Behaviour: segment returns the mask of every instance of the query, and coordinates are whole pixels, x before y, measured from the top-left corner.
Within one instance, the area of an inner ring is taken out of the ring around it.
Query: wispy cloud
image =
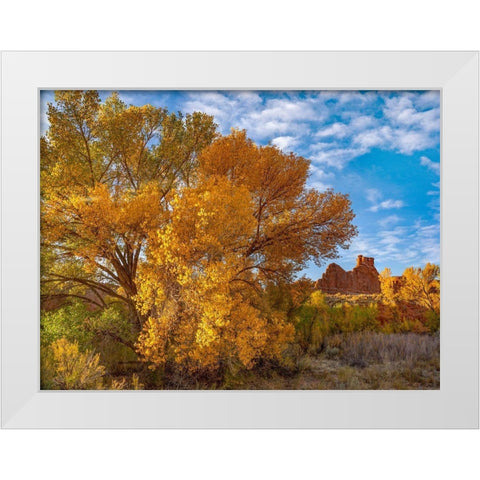
[[[327,172],[324,170],[313,164],[310,164],[310,173],[308,181],[308,187],[316,189],[322,191],[333,187],[332,183],[331,183],[335,176],[332,172]]]
[[[356,134],[353,138],[353,143],[367,150],[373,148],[378,148],[386,150],[398,151],[400,153],[409,155],[417,151],[423,150],[434,146],[436,140],[427,133],[423,131],[411,130],[404,128],[393,128],[389,125],[384,125],[376,128],[366,130]]]
[[[370,211],[375,212],[380,211],[378,210],[394,209],[398,209],[404,207],[404,201],[400,200],[387,199],[387,200],[381,202],[369,208]]]
[[[358,253],[375,257],[376,267],[381,269],[394,263],[402,265],[401,269],[393,272],[400,275],[407,266],[422,266],[428,263],[440,264],[440,235],[438,223],[427,223],[420,219],[410,225],[397,227],[381,230],[375,233],[368,233],[362,232],[353,242],[345,257],[349,262],[353,262]]]
[[[379,190],[374,188],[371,188],[366,190],[366,197],[369,202],[374,203],[375,203],[382,198],[382,194]]]
[[[374,188],[370,188],[365,191],[365,196],[368,201],[373,204],[368,210],[373,212],[377,212],[380,210],[396,209],[404,207],[404,202],[401,200],[386,199],[381,201],[383,194],[378,189]]]
[[[320,138],[325,137],[335,137],[340,139],[346,137],[348,132],[348,128],[346,124],[338,122],[336,122],[321,129],[315,133],[315,136]]]
[[[390,215],[386,217],[385,217],[378,221],[379,225],[384,228],[388,226],[399,222],[401,219],[399,216],[395,215]]]
[[[415,235],[420,253],[419,264],[433,263],[440,264],[440,226],[438,222],[433,224],[425,224],[421,220],[415,224]]]
[[[420,163],[421,165],[426,167],[430,170],[439,175],[440,173],[440,163],[435,162],[431,160],[427,157],[425,156],[421,156],[420,159]]]

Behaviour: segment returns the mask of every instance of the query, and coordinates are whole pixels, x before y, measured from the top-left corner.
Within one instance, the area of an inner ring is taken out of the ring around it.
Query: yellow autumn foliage
[[[63,337],[53,343],[48,347],[49,351],[44,353],[42,361],[42,384],[53,384],[53,388],[66,389],[96,389],[101,387],[101,381],[102,377],[105,373],[105,369],[100,363],[100,354],[95,354],[89,350],[81,353],[77,342],[70,342]]]
[[[140,285],[137,297],[138,309],[150,314],[137,343],[138,352],[155,367],[163,364],[169,360],[192,369],[215,369],[229,361],[239,361],[247,368],[252,367],[256,359],[267,356],[278,357],[284,345],[292,338],[293,330],[283,319],[265,316],[255,307],[252,289],[256,281],[252,268],[253,260],[238,254],[247,243],[255,228],[254,207],[248,190],[242,186],[237,186],[225,178],[212,178],[174,198],[172,218],[167,227],[156,232],[150,240],[146,265],[139,270]]]
[[[250,369],[261,359],[280,359],[285,348],[294,338],[294,329],[280,309],[266,308],[262,297],[268,286],[289,283],[308,261],[318,262],[336,256],[339,248],[347,247],[356,230],[352,222],[354,216],[348,196],[329,190],[322,192],[305,187],[310,162],[301,156],[284,153],[275,146],[258,146],[242,131],[232,131],[230,135],[220,136],[211,117],[199,111],[185,116],[149,105],[127,107],[115,92],[103,102],[96,91],[58,91],[48,109],[49,129],[41,141],[41,254],[42,297],[76,298],[103,310],[115,302],[123,304],[133,335],[138,335],[134,351],[154,368],[172,364],[192,373],[199,370],[223,370],[233,363]],[[54,348],[66,352],[62,361],[83,356],[74,346],[63,344]],[[128,346],[132,343],[111,329],[101,333]],[[92,357],[89,366],[95,367]]]
[[[407,302],[418,305],[432,312],[439,314],[440,310],[440,266],[428,262],[423,268],[417,267],[408,267],[403,273],[401,277],[392,277],[390,269],[386,269],[381,273],[380,278],[382,294],[386,300],[393,303],[400,302]]]

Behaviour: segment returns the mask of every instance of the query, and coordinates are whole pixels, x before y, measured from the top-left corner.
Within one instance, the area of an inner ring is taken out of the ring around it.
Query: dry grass
[[[341,357],[344,362],[352,366],[366,366],[369,364],[386,364],[394,362],[405,362],[412,366],[421,361],[429,361],[439,356],[439,336],[423,335],[419,335],[414,333],[396,334],[386,334],[371,332],[346,334],[340,343]],[[327,344],[331,343],[330,339]]]
[[[313,389],[326,390],[350,390],[379,389],[383,390],[398,389],[440,389],[440,365],[439,336],[423,335],[411,333],[405,334],[385,334],[369,332],[358,333],[335,335],[327,338],[326,347],[320,354],[300,357],[296,362],[297,370],[294,374],[289,375],[273,373],[267,377],[252,372],[233,381],[228,388],[239,389],[273,389],[288,390],[292,389],[307,390]]]

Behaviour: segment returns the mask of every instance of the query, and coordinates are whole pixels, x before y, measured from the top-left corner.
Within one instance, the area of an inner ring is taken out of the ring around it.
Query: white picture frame
[[[478,302],[478,135],[479,129],[478,80],[478,52],[2,52],[2,335],[1,344],[2,428],[478,428],[479,347]],[[76,89],[81,89],[250,90],[371,90],[441,90],[441,96],[441,347],[440,390],[432,391],[60,391],[39,391],[39,93],[41,89]]]

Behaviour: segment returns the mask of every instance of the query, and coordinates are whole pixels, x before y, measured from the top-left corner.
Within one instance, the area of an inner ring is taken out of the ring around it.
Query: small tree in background
[[[403,281],[399,291],[400,298],[409,302],[418,304],[426,308],[431,311],[438,313],[440,312],[440,266],[428,263],[424,268],[418,268],[410,267],[405,270],[403,274],[404,281]]]

